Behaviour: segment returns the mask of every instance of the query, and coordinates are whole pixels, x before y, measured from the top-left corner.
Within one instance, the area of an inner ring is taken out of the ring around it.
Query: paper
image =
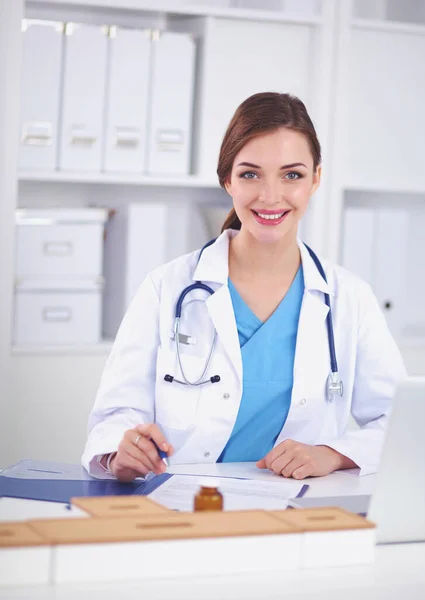
[[[171,463],[168,472],[174,474],[185,475],[214,476],[222,478],[233,478],[254,480],[271,482],[285,485],[290,480],[274,473],[267,469],[259,469],[254,462],[221,463],[189,464],[173,464],[171,458]]]
[[[258,509],[277,510],[287,508],[289,499],[297,496],[304,484],[293,480],[283,480],[279,486],[272,482],[228,478],[220,479],[219,491],[224,495],[224,510],[249,510]],[[149,495],[150,498],[168,508],[174,510],[189,512],[193,510],[194,497],[199,489],[199,477],[190,475],[174,475]]]

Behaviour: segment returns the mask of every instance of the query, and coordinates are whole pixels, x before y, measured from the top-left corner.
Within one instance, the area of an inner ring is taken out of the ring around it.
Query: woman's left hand
[[[338,469],[349,467],[344,465],[348,460],[353,466],[357,466],[346,457],[329,447],[321,445],[317,446],[310,445],[298,442],[289,439],[284,441],[271,450],[267,455],[256,463],[256,466],[261,469],[267,468],[277,474],[288,478],[301,479],[311,476],[324,476]]]

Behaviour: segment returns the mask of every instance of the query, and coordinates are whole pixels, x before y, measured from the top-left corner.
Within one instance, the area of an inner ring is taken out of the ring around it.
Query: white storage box
[[[118,209],[108,223],[106,231],[105,250],[105,295],[103,325],[103,333],[106,338],[114,338],[124,314],[142,282],[150,271],[167,261],[167,233],[169,229],[169,208],[164,202],[145,202],[137,204],[129,204]],[[185,231],[184,227],[180,228],[178,218],[176,218],[173,233],[175,237],[181,236],[180,230]]]
[[[314,568],[369,564],[373,563],[375,555],[376,533],[375,524],[358,515],[337,507],[324,507],[322,508],[300,509],[280,511],[273,511],[269,513],[302,530],[303,532],[301,546],[301,568]]]
[[[151,41],[148,35],[148,31],[129,30],[118,28],[109,41],[109,76],[108,87],[106,141],[104,170],[108,172],[125,172],[142,173],[145,169],[145,155],[149,80],[150,70]]]
[[[195,44],[190,34],[170,33],[163,33],[159,39],[153,41],[152,50],[152,86],[149,145],[147,168],[148,173],[155,174],[188,174],[190,167],[191,129],[194,86]]]
[[[61,67],[63,40],[63,24],[55,22],[26,20],[23,30],[23,49],[21,99],[21,142],[19,160],[20,169],[54,171],[56,167],[60,95]]]
[[[93,280],[91,284],[83,279],[81,282],[74,281],[74,290],[61,289],[55,290],[47,289],[32,289],[23,282],[20,287],[16,287],[15,302],[14,335],[14,343],[19,345],[34,344],[62,344],[66,345],[81,344],[96,344],[100,342],[101,336],[101,325],[102,285],[100,281]],[[42,281],[36,283],[42,288]],[[82,286],[78,290],[78,282]]]
[[[107,518],[75,519],[69,527],[66,521],[33,521],[30,526],[53,543],[52,583],[69,583],[73,582],[142,580],[155,578],[207,576],[245,572],[292,571],[300,567],[301,533],[297,528],[269,516],[264,511],[241,511],[230,513],[165,514],[155,517],[105,519]],[[104,566],[113,565],[110,569]]]
[[[101,168],[101,159],[103,135],[104,109],[107,63],[107,31],[97,26],[68,23],[66,28],[65,47],[62,119],[59,165],[59,170],[95,171],[99,172]]]
[[[25,523],[0,523],[0,586],[42,584],[49,584],[50,572],[50,563],[52,550],[43,537]]]
[[[19,279],[26,278],[50,277],[55,278],[91,278],[100,276],[102,272],[104,224],[108,215],[108,210],[84,208],[86,209],[33,209],[17,210],[16,215],[17,232],[16,247],[16,274],[19,285]],[[67,287],[73,288],[72,281]]]

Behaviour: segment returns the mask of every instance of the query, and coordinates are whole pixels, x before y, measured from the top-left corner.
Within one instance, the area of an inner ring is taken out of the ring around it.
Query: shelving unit
[[[60,183],[75,184],[91,184],[133,186],[144,186],[190,188],[208,188],[215,189],[220,187],[217,180],[204,180],[194,175],[182,176],[165,176],[135,175],[122,173],[102,173],[80,172],[61,172],[57,171],[53,172],[29,172],[22,171],[18,173],[18,181],[23,182]]]

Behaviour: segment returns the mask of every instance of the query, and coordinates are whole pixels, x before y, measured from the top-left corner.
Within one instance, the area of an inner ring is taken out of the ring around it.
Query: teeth
[[[261,218],[269,220],[275,220],[280,218],[288,211],[284,211],[284,212],[277,214],[267,214],[257,213]]]

